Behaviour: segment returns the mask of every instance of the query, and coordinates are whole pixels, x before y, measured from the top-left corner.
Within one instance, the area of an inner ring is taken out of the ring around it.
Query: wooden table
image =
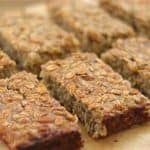
[[[96,140],[90,138],[82,126],[80,124],[82,131],[82,135],[85,142],[83,150],[150,150],[150,123],[149,123],[141,125],[132,127],[132,128],[114,135],[110,137],[104,139]],[[25,2],[25,0],[19,0],[23,2],[22,3],[18,3],[16,4],[10,5],[10,2],[7,6],[6,1],[5,4],[0,2],[0,8],[0,10],[6,10],[6,11],[11,8],[19,8],[17,9],[24,7],[28,5],[29,3]],[[33,13],[41,12],[41,14],[44,13],[46,13],[45,6],[44,4],[37,4],[34,6],[30,6],[27,10]],[[0,146],[0,150],[8,150],[5,145],[1,143]],[[32,2],[32,5],[34,2],[35,0],[33,1],[31,0],[30,1],[30,4]],[[12,2],[13,0],[9,0]],[[3,0],[0,0],[0,1],[1,2]],[[7,1],[8,3],[8,0],[4,0]],[[17,1],[15,0],[13,1]]]

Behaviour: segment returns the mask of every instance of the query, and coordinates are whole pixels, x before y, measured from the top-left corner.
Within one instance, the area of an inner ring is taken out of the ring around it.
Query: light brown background
[[[108,138],[99,140],[94,140],[89,137],[85,131],[83,127],[81,127],[82,129],[82,135],[85,142],[85,146],[84,146],[83,150],[150,150],[150,123],[149,123],[138,126],[132,127],[132,128],[122,132],[114,135]],[[44,12],[45,8],[45,6],[46,5],[40,3],[44,1],[46,0],[0,0],[0,10],[1,12],[10,10],[11,9],[18,9],[32,4],[32,5],[36,2],[41,2],[39,3],[41,4],[36,4],[36,6],[30,6],[29,10],[41,12]],[[7,148],[3,145],[5,144],[0,144],[0,150],[7,150]]]
[[[19,9],[27,6],[35,3],[42,3],[46,1],[47,0],[0,0],[0,11],[2,11],[10,9]]]

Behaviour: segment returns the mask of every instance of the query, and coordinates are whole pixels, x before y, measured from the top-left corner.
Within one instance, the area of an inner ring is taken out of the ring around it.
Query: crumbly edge
[[[4,78],[9,77],[13,74],[16,73],[17,70],[16,69],[15,65],[11,64],[13,65],[10,65],[5,67],[1,70],[0,71],[0,78]]]
[[[2,48],[2,49],[8,56],[14,60],[15,60],[15,61],[18,66],[18,68],[21,68],[22,64],[23,61],[21,56],[19,60],[18,61],[19,53],[18,55],[17,51],[15,51],[15,49],[13,45],[12,46],[10,42],[9,44],[9,42],[6,38],[5,40],[5,36],[4,38],[3,36],[0,32],[0,44]],[[15,52],[15,56],[14,53],[14,51]],[[22,61],[22,62],[20,61],[21,59]]]
[[[101,57],[103,61],[109,65],[116,71],[122,75],[123,77],[124,78],[130,81],[133,87],[140,89],[141,92],[150,98],[150,85],[149,85],[147,80],[139,74],[137,72],[136,74],[129,69],[127,62],[123,61],[124,60],[119,59],[119,55],[118,57],[116,56],[114,56],[110,53],[112,52],[107,51],[109,52],[103,53]]]
[[[69,32],[73,32],[79,40],[81,43],[81,50],[91,52],[95,52],[99,57],[103,52],[107,51],[107,49],[112,47],[112,43],[113,43],[119,38],[124,38],[122,39],[133,36],[134,34],[135,33],[121,34],[116,35],[118,36],[111,37],[111,38],[104,35],[101,41],[100,42],[96,42],[98,41],[92,39],[92,41],[90,37],[90,36],[82,34],[83,33],[80,33],[67,24],[63,18],[63,17],[60,16],[54,13],[50,15],[52,19],[56,23],[60,26],[65,30]]]
[[[89,111],[86,105],[81,102],[81,101],[76,99],[75,96],[70,94],[65,87],[62,86],[57,80],[52,78],[53,77],[47,77],[45,73],[43,72],[41,72],[41,76],[43,79],[44,84],[47,86],[53,96],[57,98],[64,107],[69,111],[77,115],[79,119],[84,125],[89,134],[94,138],[100,138],[108,136],[112,134],[128,128],[135,124],[139,124],[145,122],[149,120],[149,114],[147,113],[145,113],[146,107],[146,105],[143,106],[130,108],[126,111],[124,111],[120,114],[114,113],[113,116],[108,114],[107,116],[104,116],[97,121],[91,111]],[[113,121],[113,125],[112,123]]]
[[[66,150],[79,150],[81,147],[83,143],[82,143],[80,134],[77,132],[73,131],[69,133],[56,133],[56,134],[52,136],[54,137],[49,137],[45,139],[44,138],[42,139],[35,139],[31,142],[33,143],[24,144],[20,145],[17,146],[17,150],[42,150],[40,149],[46,150],[50,148],[52,150],[63,150],[61,149]],[[67,142],[70,141],[72,142]]]

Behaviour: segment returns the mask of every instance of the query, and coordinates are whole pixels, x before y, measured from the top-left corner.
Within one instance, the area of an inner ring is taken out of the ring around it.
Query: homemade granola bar
[[[29,73],[24,72],[20,72],[7,79],[1,79],[0,82],[0,139],[6,143],[10,149],[15,150],[49,150],[47,149],[54,150],[76,150],[80,148],[81,144],[81,139],[80,134],[78,130],[77,119],[68,112],[55,100],[51,97],[50,97],[48,92],[45,86],[37,80],[35,76]]]
[[[103,137],[130,127],[130,126],[144,122],[150,120],[150,116],[149,112],[150,101],[145,97],[137,90],[132,88],[129,82],[123,79],[119,74],[114,72],[111,68],[102,61],[98,59],[96,55],[91,53],[76,53],[71,57],[61,60],[50,61],[42,66],[41,78],[42,77],[44,82],[50,90],[52,95],[54,95],[60,102],[63,105],[71,112],[75,113],[83,124],[89,133],[95,138]]]
[[[132,84],[135,87],[139,88],[141,91],[142,92],[150,98],[150,40],[143,38],[133,38],[124,40],[119,40],[114,44],[114,48],[110,50],[102,55],[102,59],[111,66],[112,66],[112,68],[121,74],[124,78],[129,80]]]
[[[150,0],[100,0],[102,7],[104,8],[113,15],[118,17],[122,19],[123,20],[127,21],[130,25],[132,25],[137,32],[142,33],[142,34],[147,36],[150,37],[150,4]]]
[[[38,73],[40,70],[40,65],[44,63],[49,59],[62,58],[68,55],[76,49],[79,45],[79,43],[77,39],[70,33],[68,33],[60,28],[51,21],[49,21],[48,15],[42,16],[43,15],[30,14],[23,12],[16,12],[16,14],[14,13],[8,13],[1,17],[0,22],[0,42],[3,48],[17,63],[21,68],[25,69],[34,73]]]
[[[8,77],[12,74],[15,73],[16,69],[16,65],[14,61],[9,58],[6,54],[1,51],[1,48],[0,51],[0,78],[3,78]]]
[[[74,32],[77,37],[81,41],[82,49],[86,51],[91,51],[96,53],[99,55],[109,47],[111,47],[112,42],[113,42],[118,38],[124,38],[129,37],[134,35],[132,28],[125,24],[115,18],[112,17],[107,13],[100,8],[99,7],[98,3],[96,6],[96,1],[92,2],[87,1],[83,0],[79,3],[78,1],[70,0],[55,0],[49,0],[49,8],[50,14],[54,21],[66,30]]]

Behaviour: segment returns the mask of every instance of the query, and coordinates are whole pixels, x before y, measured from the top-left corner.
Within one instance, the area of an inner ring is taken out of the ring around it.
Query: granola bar
[[[124,78],[129,80],[130,82],[131,80],[132,86],[133,86],[140,89],[141,91],[142,92],[150,98],[150,40],[143,38],[139,38],[141,37],[137,38],[133,38],[124,40],[119,40],[114,44],[114,48],[109,51],[108,51],[102,55],[102,59],[111,66],[112,66],[112,68],[121,74]]]
[[[47,149],[56,150],[77,150],[81,145],[81,139],[80,134],[78,130],[77,119],[68,112],[55,100],[51,97],[50,97],[48,92],[45,86],[37,80],[35,76],[29,73],[24,72],[20,72],[7,79],[1,79],[0,82],[0,139],[6,143],[10,149],[15,150],[32,150],[30,149],[39,150],[49,150]]]
[[[49,59],[62,58],[69,55],[72,52],[76,50],[76,49],[79,45],[79,41],[75,38],[73,34],[69,33],[68,33],[60,28],[51,21],[49,21],[48,15],[41,15],[23,12],[15,12],[13,13],[9,13],[4,15],[0,20],[0,42],[3,48],[17,63],[20,67],[21,68],[25,69],[34,73],[39,73],[40,69],[40,65],[44,63]]]
[[[132,25],[135,30],[140,33],[146,36],[150,37],[150,2],[149,0],[100,0],[101,2],[102,7],[104,8],[113,15],[118,17],[122,19],[123,20],[127,21],[130,25]]]
[[[86,4],[85,0],[82,3],[83,0],[79,3],[78,1],[68,0],[64,0],[60,2],[59,0],[55,1],[53,0],[49,0],[49,8],[51,16],[55,22],[68,31],[71,31],[75,33],[75,34],[81,42],[82,48],[85,51],[90,51],[94,52],[99,55],[108,48],[111,47],[112,42],[113,42],[118,38],[124,38],[129,37],[134,35],[132,28],[125,24],[119,20],[110,16],[110,15],[97,6],[100,6],[94,1],[89,2],[89,0]]]
[[[76,114],[87,130],[91,136],[95,138],[104,137],[110,135],[114,133],[130,127],[135,124],[138,124],[150,120],[150,116],[149,112],[150,101],[145,97],[137,90],[132,88],[129,82],[123,79],[119,74],[114,72],[111,68],[98,58],[95,54],[85,53],[76,53],[70,57],[63,60],[59,60],[51,61],[42,66],[42,71],[40,76],[42,77],[43,81],[50,90],[52,95],[54,95],[60,102],[63,105],[67,108],[67,110]]]
[[[15,73],[16,69],[16,63],[12,60],[8,57],[10,56],[8,56],[4,53],[1,51],[1,48],[0,51],[0,78],[10,77],[9,76],[14,73]]]

